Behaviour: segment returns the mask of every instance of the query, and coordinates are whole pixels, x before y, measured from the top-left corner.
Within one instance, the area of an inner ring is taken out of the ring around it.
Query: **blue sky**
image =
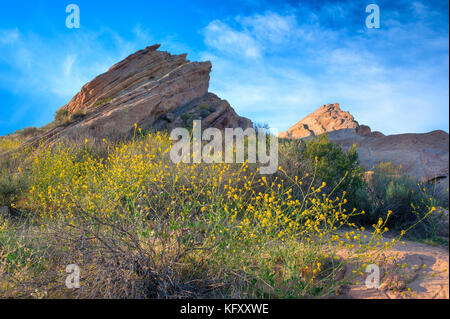
[[[51,121],[56,110],[70,100],[84,84],[133,52],[155,43],[162,44],[161,49],[175,54],[186,53],[191,61],[212,60],[210,91],[229,101],[238,113],[260,123],[266,123],[280,131],[286,129],[323,104],[339,102],[342,109],[350,111],[358,121],[384,133],[424,132],[439,129],[449,132],[449,30],[448,1],[425,0],[353,1],[229,1],[125,1],[43,0],[2,2],[0,13],[0,136],[28,126],[41,126]],[[65,6],[73,2],[80,7],[81,29],[67,29]],[[381,29],[367,29],[365,7],[374,2],[380,7]]]

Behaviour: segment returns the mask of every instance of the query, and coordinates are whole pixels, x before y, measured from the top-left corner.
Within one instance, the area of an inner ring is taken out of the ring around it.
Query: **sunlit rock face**
[[[359,126],[350,113],[341,110],[338,103],[330,104],[324,105],[309,115],[304,118],[296,124],[286,131],[279,134],[279,137],[284,138],[290,138],[295,139],[316,136],[324,133],[346,129],[355,129]]]
[[[245,118],[238,116],[228,102],[208,92],[211,67],[211,62],[191,62],[186,59],[186,54],[174,55],[158,50],[159,45],[154,45],[131,55],[85,85],[72,99],[68,104],[62,107],[69,114],[79,114],[75,121],[69,123],[66,127],[58,129],[58,137],[88,137],[101,138],[113,136],[125,136],[133,131],[135,124],[144,129],[168,130],[175,127],[192,125],[193,120],[202,120],[202,127],[216,127],[220,129],[227,127],[252,127],[252,122]]]

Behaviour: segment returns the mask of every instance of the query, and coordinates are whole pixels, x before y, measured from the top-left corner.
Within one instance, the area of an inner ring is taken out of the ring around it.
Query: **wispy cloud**
[[[12,44],[18,40],[20,35],[19,31],[16,27],[15,29],[7,30],[0,30],[0,44],[6,45],[11,44]]]
[[[244,32],[240,31],[234,30],[229,26],[221,21],[215,20],[210,23],[204,30],[206,44],[211,47],[216,49],[224,53],[239,54],[244,57],[253,59],[261,56],[262,47],[260,45],[256,40]]]

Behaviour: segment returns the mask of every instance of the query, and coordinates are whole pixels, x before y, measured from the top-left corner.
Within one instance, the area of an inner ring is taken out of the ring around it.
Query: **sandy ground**
[[[399,245],[389,250],[384,253],[385,257],[396,256],[396,260],[395,265],[405,263],[409,266],[403,268],[396,266],[396,271],[389,270],[387,275],[385,275],[386,268],[381,267],[381,279],[379,288],[367,288],[363,277],[359,278],[360,284],[347,287],[344,292],[343,297],[353,299],[402,299],[406,298],[423,299],[449,299],[449,252],[448,248],[431,246],[425,244],[409,241],[405,241],[405,245]]]

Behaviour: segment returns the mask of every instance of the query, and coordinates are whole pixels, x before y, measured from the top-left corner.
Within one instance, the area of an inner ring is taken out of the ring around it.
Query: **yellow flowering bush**
[[[382,251],[397,243],[404,234],[389,241],[383,240],[389,214],[373,226],[373,231],[369,232],[353,223],[352,219],[365,213],[346,209],[346,193],[325,192],[326,182],[315,188],[314,179],[288,176],[281,166],[277,177],[263,176],[249,164],[173,164],[168,155],[172,144],[167,135],[160,133],[143,135],[136,127],[136,136],[131,141],[118,143],[85,141],[82,145],[60,143],[46,148],[42,147],[34,155],[26,172],[30,184],[20,208],[29,212],[34,226],[45,230],[49,237],[48,245],[65,260],[82,264],[86,270],[81,293],[86,297],[183,297],[202,296],[247,298],[256,297],[284,297],[327,296],[339,293],[341,287],[363,273],[367,264],[376,263]],[[345,264],[351,264],[354,270],[350,276],[343,276]]]

